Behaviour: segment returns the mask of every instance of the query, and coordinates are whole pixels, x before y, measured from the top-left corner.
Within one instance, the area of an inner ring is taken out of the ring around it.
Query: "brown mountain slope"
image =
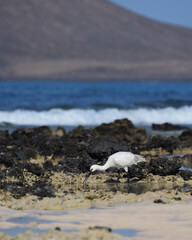
[[[192,29],[174,26],[153,21],[123,9],[105,0],[16,0],[12,1],[0,0],[0,78],[29,78],[94,79],[192,79]]]

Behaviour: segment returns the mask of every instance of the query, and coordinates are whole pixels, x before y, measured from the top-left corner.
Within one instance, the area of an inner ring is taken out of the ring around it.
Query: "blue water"
[[[44,125],[55,126],[75,126],[79,125],[88,126],[94,126],[106,122],[110,122],[116,119],[127,118],[131,120],[135,125],[140,125],[149,126],[153,123],[160,123],[169,122],[175,124],[192,125],[192,82],[90,82],[67,82],[35,81],[0,81],[0,127],[9,127],[13,125],[21,126],[25,125],[36,126]]]

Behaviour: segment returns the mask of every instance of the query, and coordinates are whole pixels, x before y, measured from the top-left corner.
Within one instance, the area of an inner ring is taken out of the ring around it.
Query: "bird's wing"
[[[113,160],[115,165],[118,167],[127,167],[132,165],[135,164],[134,157],[135,156],[131,153],[126,152],[126,153],[123,152],[115,155],[114,156]]]

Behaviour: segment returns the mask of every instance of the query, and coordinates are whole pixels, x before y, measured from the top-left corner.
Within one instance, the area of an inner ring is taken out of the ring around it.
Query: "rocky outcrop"
[[[65,173],[65,175],[86,173],[92,164],[104,164],[110,154],[120,151],[130,151],[137,154],[145,153],[147,162],[142,162],[129,168],[129,175],[131,178],[144,179],[150,174],[163,176],[170,175],[179,175],[185,180],[191,179],[191,172],[184,170],[180,170],[181,166],[190,161],[192,155],[187,155],[183,157],[168,158],[151,155],[151,150],[156,149],[161,149],[172,154],[176,150],[182,148],[192,148],[192,137],[191,130],[187,130],[177,137],[148,136],[145,129],[135,127],[132,122],[126,119],[122,119],[108,124],[103,124],[93,129],[85,129],[80,126],[68,133],[61,127],[55,130],[45,126],[31,129],[19,129],[10,134],[6,131],[0,131],[0,187],[3,191],[11,193],[16,199],[27,194],[32,194],[40,197],[53,197],[57,194],[57,189],[63,180],[59,178],[58,183],[53,183],[53,176],[58,174]],[[126,177],[126,174],[122,174]]]
[[[130,120],[126,119],[121,119],[123,120],[115,120],[114,122],[107,124],[102,124],[94,129],[94,133],[99,136],[111,136],[116,137],[127,143],[136,142],[140,143],[146,140],[147,136],[145,128],[139,127],[141,128],[136,128]]]
[[[123,143],[118,139],[114,137],[97,137],[99,138],[94,138],[92,142],[90,144],[88,150],[87,148],[87,152],[92,158],[100,160],[104,159],[110,155],[117,152],[122,151],[129,151],[131,150],[129,146],[127,144]]]
[[[177,125],[176,125],[166,122],[167,123],[159,124],[154,124],[153,122],[152,127],[153,130],[164,131],[172,131],[179,130],[190,129],[185,126]]]
[[[149,164],[150,170],[150,172],[156,175],[166,176],[167,175],[174,175],[178,173],[182,165],[182,161],[178,158],[174,158],[170,160],[171,159],[165,158],[159,158],[157,159],[152,159]]]

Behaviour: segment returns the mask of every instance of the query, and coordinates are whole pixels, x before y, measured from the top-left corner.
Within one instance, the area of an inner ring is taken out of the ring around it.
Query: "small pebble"
[[[154,203],[166,204],[166,202],[165,202],[161,199],[157,199],[153,201],[155,202]]]

